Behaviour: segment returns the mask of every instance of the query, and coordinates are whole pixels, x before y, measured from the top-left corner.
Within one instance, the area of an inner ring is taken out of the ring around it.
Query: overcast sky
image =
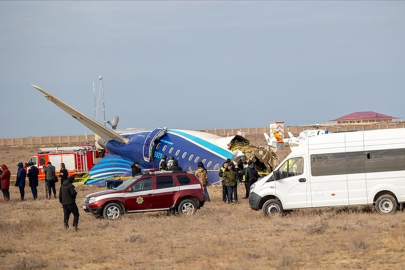
[[[168,2],[164,1],[140,2],[134,1],[120,2],[0,1],[0,111],[1,119],[0,138],[82,134],[91,132],[50,102],[29,84],[37,85],[89,116],[93,117],[93,81],[98,94],[100,85],[99,76],[103,74],[107,120],[120,116],[119,129],[128,127],[151,129],[159,127],[190,129],[238,128],[268,126],[269,121],[285,121],[286,126],[321,123],[357,111],[373,111],[405,119],[405,2],[397,1],[287,1],[274,1]],[[103,121],[100,101],[98,121]]]

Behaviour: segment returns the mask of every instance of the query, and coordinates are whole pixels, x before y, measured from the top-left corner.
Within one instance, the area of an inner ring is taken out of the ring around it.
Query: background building
[[[334,121],[338,124],[350,124],[365,123],[386,122],[392,122],[393,119],[400,119],[397,117],[395,117],[371,111],[366,111],[364,112],[355,112],[338,118],[330,121]]]

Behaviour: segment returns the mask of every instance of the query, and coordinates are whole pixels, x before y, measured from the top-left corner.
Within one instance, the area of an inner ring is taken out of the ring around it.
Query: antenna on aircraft
[[[118,116],[115,116],[112,121],[113,122],[107,121],[107,124],[109,124],[113,130],[116,130],[117,124],[118,126],[119,118]]]
[[[103,109],[103,113],[104,117],[103,120],[104,126],[106,126],[106,122],[105,109],[105,102],[104,95],[103,80],[103,76],[101,75],[100,74],[99,79],[101,82],[101,86],[100,84],[102,95]]]

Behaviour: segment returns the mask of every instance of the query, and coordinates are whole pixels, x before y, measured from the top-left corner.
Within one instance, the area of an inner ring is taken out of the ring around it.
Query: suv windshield
[[[120,190],[121,191],[125,189],[130,185],[140,178],[143,175],[137,175],[139,176],[135,176],[135,177],[124,182],[116,188],[113,189],[118,190]]]

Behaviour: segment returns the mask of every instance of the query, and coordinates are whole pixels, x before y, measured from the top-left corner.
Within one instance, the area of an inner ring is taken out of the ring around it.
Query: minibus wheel
[[[273,216],[281,215],[283,212],[283,208],[280,201],[275,199],[270,199],[264,203],[263,208],[262,206],[264,216],[272,217]]]
[[[397,204],[396,200],[393,196],[388,194],[383,194],[385,195],[382,195],[376,200],[375,207],[378,213],[388,214],[395,213],[397,209]]]

